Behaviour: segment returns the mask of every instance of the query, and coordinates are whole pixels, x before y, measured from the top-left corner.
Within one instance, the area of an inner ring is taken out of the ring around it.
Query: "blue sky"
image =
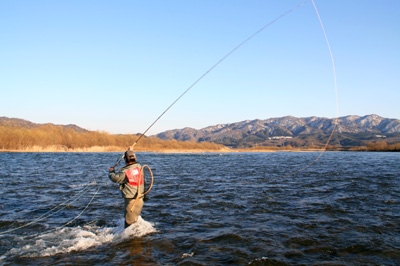
[[[206,71],[229,51],[261,27],[302,2],[297,0],[168,0],[130,1],[74,0],[42,1],[2,0],[0,6],[0,116],[26,119],[38,123],[74,124],[90,130],[99,130],[111,133],[142,133],[182,93]],[[319,116],[332,118],[336,116],[336,101],[332,65],[328,47],[311,0],[267,28],[239,49],[219,65],[186,94],[153,126],[148,135],[171,129],[190,127],[199,129],[207,126],[256,119],[264,119],[289,115],[300,117]],[[400,0],[371,1],[367,0],[315,0],[331,46],[336,68],[338,90],[339,116],[377,114],[384,117],[400,119],[399,101],[400,97]]]

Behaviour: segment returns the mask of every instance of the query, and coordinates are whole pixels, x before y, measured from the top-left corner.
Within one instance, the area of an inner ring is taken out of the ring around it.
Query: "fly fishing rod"
[[[145,135],[161,118],[169,109],[173,106],[190,90],[214,69],[237,50],[243,46],[246,43],[270,26],[290,13],[303,6],[308,2],[313,0],[306,0],[300,4],[288,10],[269,22],[264,25],[252,34],[237,45],[227,53],[219,60],[213,65],[205,72],[194,82],[170,105],[160,114],[158,118],[154,120],[154,121],[139,137],[129,148],[131,151],[133,148]],[[122,154],[122,157],[118,159],[117,163],[113,167],[115,168],[118,164],[124,157]]]

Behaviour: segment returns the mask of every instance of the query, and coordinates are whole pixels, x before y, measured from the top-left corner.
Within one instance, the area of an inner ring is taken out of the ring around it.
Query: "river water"
[[[154,177],[154,184],[144,205],[140,220],[127,229],[123,229],[123,204],[118,185],[108,179],[108,169],[122,155],[117,153],[0,153],[0,265],[400,265],[400,153],[342,152],[327,152],[314,164],[302,171],[292,175],[287,174],[302,168],[318,157],[319,153],[276,152],[272,153],[182,154],[137,153],[138,161],[151,167]],[[146,180],[151,177],[146,171]]]

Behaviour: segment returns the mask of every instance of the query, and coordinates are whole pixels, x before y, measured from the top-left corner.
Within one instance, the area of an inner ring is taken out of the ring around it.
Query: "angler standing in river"
[[[132,150],[128,149],[124,155],[126,166],[120,169],[116,172],[114,167],[110,167],[109,172],[109,178],[114,182],[120,184],[120,188],[125,204],[124,203],[125,209],[124,213],[125,217],[125,228],[126,228],[137,221],[140,215],[143,205],[143,199],[144,187],[143,176],[141,172],[141,165],[137,161],[135,153]]]

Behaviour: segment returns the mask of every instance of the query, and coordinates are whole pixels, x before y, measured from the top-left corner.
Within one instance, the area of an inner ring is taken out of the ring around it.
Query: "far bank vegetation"
[[[366,146],[355,147],[349,150],[353,151],[396,151],[396,152],[400,151],[400,143],[392,144],[386,144],[388,143],[384,141],[381,141],[377,142],[371,142],[366,145],[368,146]]]
[[[41,125],[33,128],[29,128],[10,126],[0,126],[0,151],[54,152],[60,152],[64,151],[69,152],[120,152],[125,150],[139,138],[139,135],[132,134],[114,135],[106,132],[94,131],[77,132],[73,129],[55,125]],[[136,151],[173,151],[177,150],[194,151],[221,151],[227,149],[225,146],[217,144],[205,142],[201,143],[191,142],[179,142],[175,140],[166,141],[153,137],[143,137],[135,147]]]

